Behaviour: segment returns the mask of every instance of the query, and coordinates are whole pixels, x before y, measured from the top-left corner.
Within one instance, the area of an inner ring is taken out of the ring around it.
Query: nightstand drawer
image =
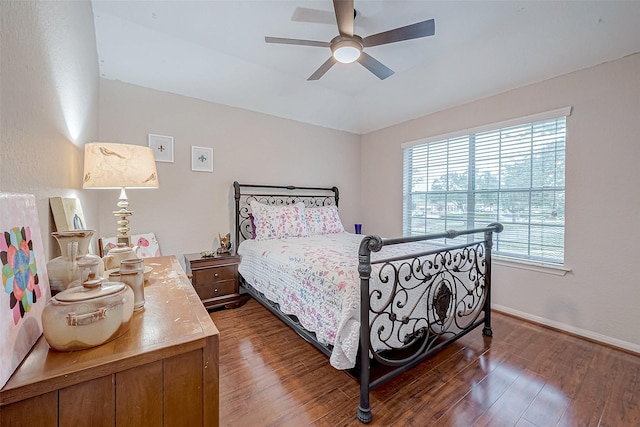
[[[218,282],[227,280],[231,280],[236,279],[237,275],[237,265],[230,265],[228,266],[224,266],[193,271],[193,278],[195,282],[200,286],[205,284]]]
[[[237,281],[233,280],[224,281],[215,283],[200,283],[195,289],[201,300],[206,300],[232,294],[238,294],[238,285]]]

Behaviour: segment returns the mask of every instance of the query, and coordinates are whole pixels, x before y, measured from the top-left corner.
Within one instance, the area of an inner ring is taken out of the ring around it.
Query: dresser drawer
[[[237,277],[237,265],[229,265],[227,266],[223,266],[193,271],[193,275],[194,283],[198,286],[228,280],[235,280]]]
[[[199,284],[195,288],[196,291],[201,300],[205,301],[210,299],[238,293],[238,282],[235,280],[229,280],[213,283],[209,283]]]

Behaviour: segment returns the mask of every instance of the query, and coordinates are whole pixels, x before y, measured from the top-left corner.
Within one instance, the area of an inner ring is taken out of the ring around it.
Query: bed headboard
[[[339,196],[339,192],[337,187],[308,187],[241,184],[236,182],[233,183],[235,195],[235,249],[244,240],[252,238],[252,226],[249,218],[250,208],[249,204],[253,200],[270,205],[291,205],[302,201],[306,207],[335,205],[338,206]]]

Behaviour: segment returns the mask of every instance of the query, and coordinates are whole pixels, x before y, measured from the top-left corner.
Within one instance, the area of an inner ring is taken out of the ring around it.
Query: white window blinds
[[[571,109],[563,109],[541,115],[524,118],[533,120],[522,123],[515,121],[471,130],[466,133],[408,144],[404,149],[403,231],[405,236],[439,232],[446,230],[483,227],[492,222],[501,222],[505,227],[503,232],[495,236],[494,254],[561,265],[564,261],[565,152],[566,118]]]

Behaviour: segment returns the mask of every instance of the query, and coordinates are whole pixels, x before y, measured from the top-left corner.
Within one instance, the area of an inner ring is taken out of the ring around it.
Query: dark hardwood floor
[[[578,426],[640,426],[640,357],[596,344],[507,316],[493,313],[493,338],[482,337],[480,328],[424,363],[372,392],[371,402],[374,426]],[[220,332],[220,425],[239,427],[264,426],[362,426],[355,417],[359,399],[359,388],[356,380],[329,365],[328,359],[255,301],[250,300],[239,308],[212,312],[211,316]]]

